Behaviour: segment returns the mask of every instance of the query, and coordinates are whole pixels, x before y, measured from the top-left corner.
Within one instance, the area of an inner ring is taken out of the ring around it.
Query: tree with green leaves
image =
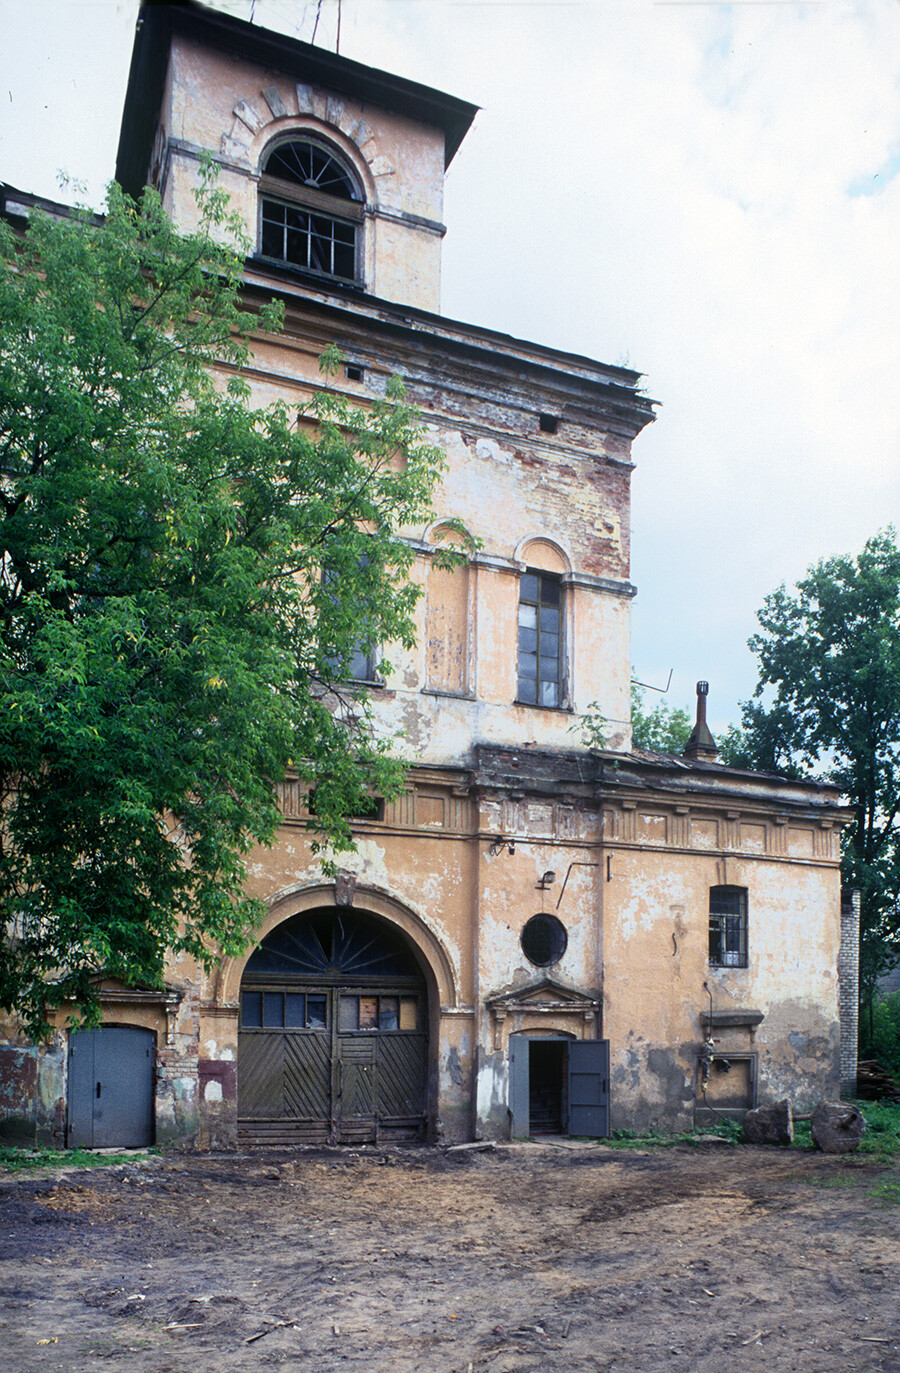
[[[644,710],[644,692],[637,683],[632,683],[632,741],[635,746],[670,754],[681,754],[691,734],[693,723],[687,711],[681,708],[672,707],[660,700],[651,711]]]
[[[865,1028],[871,1028],[871,1010],[879,976],[900,960],[900,616],[900,554],[893,529],[870,538],[859,557],[838,556],[816,564],[790,594],[783,586],[769,596],[758,616],[762,631],[748,641],[759,662],[759,683],[753,700],[743,706],[743,761],[766,770],[820,772],[840,787],[853,813],[852,825],[845,831],[842,869],[844,884],[861,892],[861,993]]]
[[[18,1013],[35,1035],[46,1030],[49,1008],[69,1004],[91,1019],[100,975],[143,986],[160,986],[167,955],[185,952],[204,962],[239,949],[262,911],[244,895],[244,860],[253,845],[270,843],[280,822],[276,786],[291,771],[314,790],[318,842],[335,853],[353,844],[347,819],[371,792],[395,795],[403,778],[389,739],[376,737],[365,699],[345,685],[355,653],[391,643],[411,647],[416,589],[407,578],[413,552],[399,531],[427,520],[440,462],[398,389],[367,409],[353,408],[325,385],[300,415],[283,405],[253,409],[243,372],[253,336],[280,328],[275,308],[252,313],[241,305],[242,247],[226,203],[209,178],[200,196],[203,223],[192,237],[176,233],[150,190],[137,205],[113,187],[105,218],[34,216],[24,237],[0,226],[0,785],[1,1006]]]

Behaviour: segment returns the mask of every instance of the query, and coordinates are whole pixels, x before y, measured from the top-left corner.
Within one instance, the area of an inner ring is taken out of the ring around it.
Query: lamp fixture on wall
[[[504,838],[499,836],[492,843],[489,849],[489,856],[494,857],[505,848],[510,856],[515,853],[515,840]]]

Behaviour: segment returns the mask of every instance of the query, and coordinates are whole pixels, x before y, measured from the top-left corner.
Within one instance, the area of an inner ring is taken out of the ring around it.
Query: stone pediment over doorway
[[[512,1029],[516,1029],[522,1017],[547,1019],[549,1028],[562,1017],[569,1021],[573,1019],[582,1020],[587,1027],[595,1024],[600,1008],[599,998],[579,991],[548,978],[543,978],[536,982],[519,986],[487,997],[485,1002],[493,1020],[495,1048],[501,1046],[504,1024],[510,1016],[513,1021]]]

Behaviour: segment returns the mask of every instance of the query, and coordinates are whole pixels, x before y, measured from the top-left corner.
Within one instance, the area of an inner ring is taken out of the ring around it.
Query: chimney
[[[683,751],[683,756],[692,760],[696,760],[714,762],[718,755],[718,749],[706,722],[706,700],[709,689],[709,683],[701,680],[697,685],[697,706],[696,723]]]

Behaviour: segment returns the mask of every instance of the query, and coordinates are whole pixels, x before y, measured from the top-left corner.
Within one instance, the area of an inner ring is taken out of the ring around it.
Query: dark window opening
[[[559,961],[565,952],[567,945],[567,932],[565,926],[553,915],[543,913],[534,916],[526,923],[521,934],[521,946],[527,958],[536,966],[545,967]]]
[[[361,622],[359,632],[355,634],[346,659],[336,653],[329,656],[331,669],[337,679],[348,682],[377,683],[377,666],[381,660],[373,640],[374,636],[363,622],[367,618],[358,601],[354,600],[356,588],[344,587],[344,598],[351,600],[353,618]],[[337,573],[327,566],[322,571],[323,584],[331,588],[330,595],[334,605],[330,609],[340,611],[341,601],[339,593],[342,583]],[[358,564],[360,575],[364,578],[371,561],[364,554]],[[363,591],[362,600],[366,599]]]
[[[278,259],[324,275],[354,279],[356,264],[356,226],[320,215],[314,215],[303,209],[269,200],[263,200],[261,249],[263,256]]]
[[[275,991],[243,991],[241,998],[241,1029],[255,1029],[321,1030],[327,1028],[327,1000],[324,994]]]
[[[745,888],[721,886],[710,888],[709,917],[709,961],[711,966],[726,967],[748,967],[747,936],[747,893]]]
[[[262,256],[284,262],[321,275],[354,282],[359,276],[358,236],[362,213],[362,198],[348,169],[327,149],[312,141],[298,141],[278,145],[268,157],[260,181],[261,215],[260,252]]]
[[[347,363],[345,370],[346,378],[351,381],[360,382],[364,379],[364,369],[359,365]]]
[[[528,570],[521,579],[518,618],[518,683],[517,698],[520,703],[559,708],[562,700],[561,639],[562,617],[562,591],[560,579],[554,575]]]
[[[555,434],[558,429],[559,420],[557,416],[552,415],[545,413],[541,413],[539,419],[540,431],[544,433]]]
[[[383,798],[373,795],[361,799],[346,812],[346,818],[350,819],[376,821],[380,822],[384,820],[385,806]],[[306,806],[309,816],[315,816],[320,813],[317,807],[316,790],[312,789],[307,795]]]
[[[326,979],[355,987],[370,985],[372,979],[389,980],[394,984],[409,985],[411,994],[422,980],[419,967],[404,938],[395,930],[367,914],[325,908],[289,918],[267,935],[249,958],[244,973],[245,980],[268,983],[296,979]],[[260,995],[254,988],[248,987],[245,995]]]

